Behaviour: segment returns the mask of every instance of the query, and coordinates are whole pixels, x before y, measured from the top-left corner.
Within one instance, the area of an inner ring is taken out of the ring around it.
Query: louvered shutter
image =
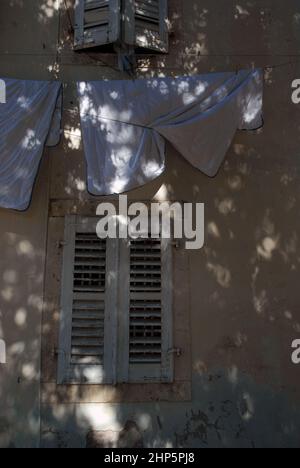
[[[142,48],[146,50],[161,52],[168,52],[168,28],[167,24],[168,12],[168,4],[167,0],[125,0],[123,29],[124,42],[128,45]]]
[[[58,383],[115,383],[117,312],[116,298],[117,294],[117,281],[115,273],[117,269],[117,248],[114,240],[102,240],[97,237],[96,230],[96,220],[92,218],[79,218],[69,215],[66,219],[65,232],[65,240],[63,260],[63,268],[59,354],[58,373]]]
[[[114,43],[120,39],[121,15],[120,4],[121,0],[76,0],[75,13],[75,49],[80,49],[93,47],[110,44]]]
[[[149,238],[126,241],[122,242],[121,253],[121,281],[124,286],[121,292],[120,317],[120,326],[123,331],[123,342],[119,349],[125,350],[119,358],[122,368],[119,373],[123,382],[173,382],[173,356],[171,351],[173,342],[172,323],[172,249],[170,240],[160,239],[153,239]]]

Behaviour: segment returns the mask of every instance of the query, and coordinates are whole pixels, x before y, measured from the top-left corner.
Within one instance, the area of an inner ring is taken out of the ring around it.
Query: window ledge
[[[48,384],[44,383],[41,388],[41,401],[43,405],[71,404],[94,403],[127,403],[158,402],[164,401],[168,402],[191,401],[191,381],[183,381],[170,384],[126,384],[114,386],[104,385],[57,385],[53,383]]]

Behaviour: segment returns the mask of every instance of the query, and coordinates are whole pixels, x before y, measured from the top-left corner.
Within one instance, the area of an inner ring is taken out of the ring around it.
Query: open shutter
[[[125,0],[123,32],[124,42],[128,45],[142,48],[147,50],[166,53],[168,50],[168,28],[167,24],[168,12],[168,0]]]
[[[173,339],[172,324],[172,249],[170,240],[160,239],[154,239],[150,238],[124,241],[121,250],[121,281],[124,286],[121,291],[120,318],[120,327],[127,331],[123,335],[123,341],[121,349],[125,350],[119,360],[123,364],[120,372],[121,378],[124,382],[173,382],[173,356],[171,351]]]
[[[63,260],[63,271],[59,352],[58,375],[58,383],[88,383],[92,384],[105,383],[115,383],[116,343],[116,337],[117,321],[116,312],[117,278],[111,273],[117,271],[117,249],[114,240],[103,240],[98,238],[96,232],[96,220],[92,218],[83,218],[69,215],[66,219],[65,232],[65,240]]]
[[[75,49],[79,50],[80,49],[93,47],[110,44],[114,43],[120,39],[120,21],[121,17],[120,4],[120,0],[76,0],[75,13]]]

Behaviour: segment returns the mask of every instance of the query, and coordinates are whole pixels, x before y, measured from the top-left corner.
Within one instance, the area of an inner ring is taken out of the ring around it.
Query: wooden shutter
[[[114,43],[120,39],[120,22],[121,18],[120,3],[121,0],[77,0],[75,10],[75,49],[80,49],[93,47],[110,44]]]
[[[168,29],[167,25],[168,9],[168,4],[167,0],[125,0],[123,30],[123,34],[124,42],[128,45],[142,48],[146,50],[168,53]]]
[[[171,241],[162,239],[152,239],[149,235],[148,239],[140,239],[123,242],[120,258],[121,264],[121,282],[124,286],[121,291],[120,318],[119,326],[123,331],[123,342],[119,348],[123,350],[123,355],[118,358],[123,368],[119,371],[122,381],[135,382],[171,382],[173,378],[173,365],[172,344],[173,340],[172,325],[172,252]]]
[[[103,240],[98,238],[96,232],[96,220],[92,218],[79,218],[69,215],[66,219],[65,232],[65,242],[63,260],[63,270],[59,354],[58,377],[58,383],[115,383],[116,379],[115,372],[116,354],[117,306],[116,302],[117,290],[117,281],[115,272],[117,271],[117,249],[114,240]]]
[[[6,364],[6,344],[5,344],[4,340],[0,339],[0,364]]]

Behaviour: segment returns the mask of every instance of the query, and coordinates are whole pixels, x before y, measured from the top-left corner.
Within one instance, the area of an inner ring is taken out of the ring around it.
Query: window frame
[[[44,304],[42,312],[41,367],[41,404],[48,407],[55,405],[84,404],[92,404],[107,403],[111,404],[159,402],[190,402],[192,395],[192,367],[191,322],[191,275],[190,252],[184,250],[181,244],[173,247],[173,327],[174,347],[182,350],[180,354],[174,354],[174,381],[170,383],[128,383],[113,385],[103,385],[57,384],[57,368],[59,352],[59,329],[61,278],[63,251],[65,216],[77,214],[81,216],[94,217],[98,206],[99,201],[89,197],[84,200],[72,199],[62,199],[58,197],[51,200],[49,205],[47,245],[45,263],[45,271]],[[105,200],[114,204],[117,210],[118,202],[115,198],[111,197]],[[150,200],[142,200],[150,209]],[[175,200],[165,200],[171,203]]]

